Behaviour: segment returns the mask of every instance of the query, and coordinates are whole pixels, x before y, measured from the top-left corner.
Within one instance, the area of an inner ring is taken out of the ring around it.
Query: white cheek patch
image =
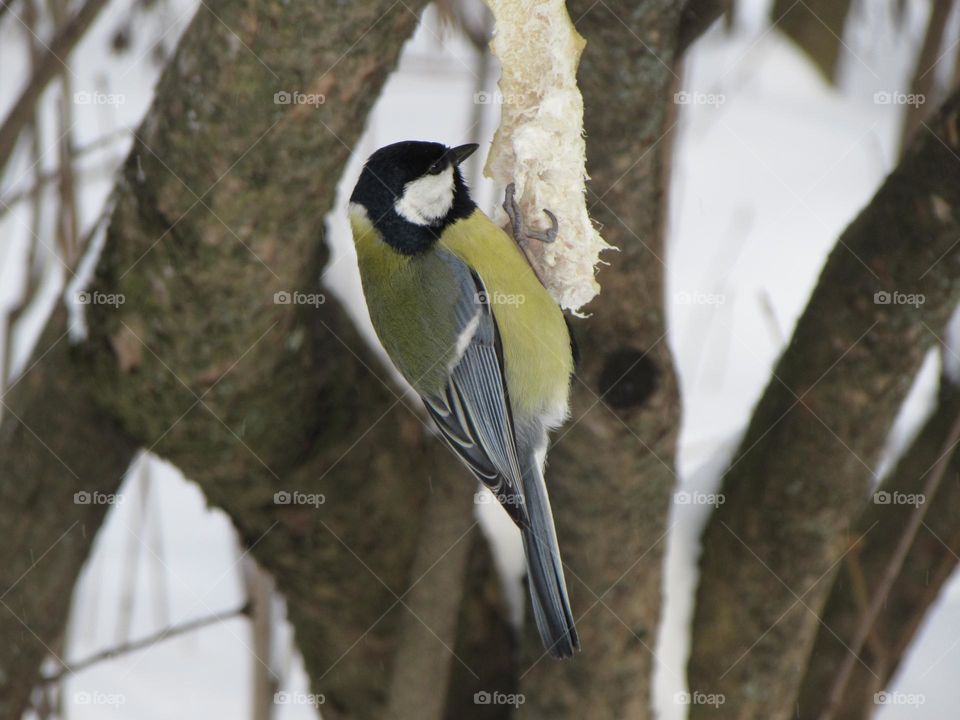
[[[446,216],[452,207],[454,191],[453,165],[436,175],[426,175],[406,184],[402,196],[394,205],[396,212],[411,223],[424,226],[432,225]]]

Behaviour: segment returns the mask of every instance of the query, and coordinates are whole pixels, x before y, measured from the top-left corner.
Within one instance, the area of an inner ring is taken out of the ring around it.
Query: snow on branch
[[[550,226],[543,209],[549,209],[559,220],[559,235],[553,243],[523,239],[524,250],[546,287],[562,307],[577,312],[600,292],[594,273],[601,252],[609,247],[592,223],[585,204],[586,158],[583,130],[583,100],[575,77],[585,41],[575,30],[562,0],[486,0],[497,22],[490,48],[501,64],[500,92],[501,118],[485,168],[485,174],[496,182],[516,184],[516,197],[526,223],[540,230]]]

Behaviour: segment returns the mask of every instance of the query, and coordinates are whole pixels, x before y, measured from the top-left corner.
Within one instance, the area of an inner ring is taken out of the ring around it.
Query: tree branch
[[[856,523],[854,531],[860,536],[873,527],[862,539],[857,561],[861,578],[854,578],[846,571],[839,571],[822,614],[823,623],[817,635],[799,696],[802,717],[819,717],[827,710],[827,689],[835,683],[836,670],[847,657],[859,657],[834,715],[850,720],[866,720],[875,710],[874,694],[883,689],[896,671],[920,624],[956,565],[960,546],[957,517],[960,506],[960,461],[947,438],[951,425],[960,412],[960,389],[943,377],[936,407],[878,491],[890,502],[869,504]],[[950,459],[947,479],[936,493],[925,495],[922,507],[927,510],[919,536],[911,541],[909,551],[888,591],[882,594],[885,602],[872,626],[879,637],[862,652],[857,652],[852,640],[865,611],[850,588],[856,580],[876,597],[881,597],[881,579],[890,566],[890,559],[902,542],[904,525],[913,514],[915,507],[903,501],[923,492],[922,485],[942,459]]]
[[[805,0],[799,3],[792,0],[775,0],[772,12],[772,19],[774,26],[780,29],[804,51],[829,83],[833,83],[836,75],[846,20],[850,12],[851,0]]]
[[[679,397],[671,356],[666,342],[663,300],[663,219],[675,108],[672,101],[680,9],[678,3],[612,2],[599,5],[577,1],[568,6],[578,31],[586,40],[578,80],[584,97],[588,163],[588,205],[606,240],[618,248],[598,274],[602,294],[586,307],[591,319],[573,325],[584,353],[573,383],[572,419],[552,438],[547,477],[583,652],[568,663],[551,662],[529,626],[525,641],[526,656],[519,668],[526,701],[520,712],[527,717],[578,717],[586,706],[592,719],[650,718],[651,679],[661,604],[661,579],[669,503],[675,480],[673,464],[679,417]]]
[[[22,130],[30,121],[37,101],[47,86],[63,69],[69,55],[105,6],[108,0],[87,0],[75,16],[66,23],[46,47],[46,51],[35,66],[32,75],[0,127],[0,173],[5,168]]]
[[[715,21],[725,14],[733,12],[733,0],[687,0],[683,7],[679,27],[676,53],[679,58],[688,50],[689,46],[711,27]]]
[[[911,94],[924,100],[907,104],[904,108],[903,128],[901,134],[901,147],[906,147],[934,105],[942,100],[941,93],[934,97],[936,75],[935,68],[939,58],[946,28],[954,4],[953,0],[943,0],[931,3],[931,8],[923,43],[917,57],[910,89]]]
[[[109,506],[102,501],[115,494],[138,446],[95,402],[95,395],[77,357],[79,351],[68,346],[64,311],[58,311],[51,319],[26,370],[3,397],[4,419],[0,428],[0,536],[0,632],[0,718],[19,719],[27,706],[39,667],[62,632],[69,609],[72,588],[89,553],[94,534]]]
[[[136,640],[124,643],[107,649],[82,659],[65,664],[61,669],[42,678],[44,684],[56,683],[68,676],[82,671],[101,662],[132,653],[155,645],[161,642],[234,618],[248,615],[250,609],[248,603],[232,610],[211,613],[186,622],[174,625]]]
[[[724,694],[727,702],[718,709],[694,706],[694,716],[778,719],[791,716],[800,680],[794,668],[804,667],[818,626],[817,615],[826,598],[832,576],[852,545],[845,533],[864,505],[875,463],[895,415],[925,354],[960,297],[960,250],[955,246],[960,227],[954,208],[960,207],[960,95],[954,95],[918,138],[860,216],[847,228],[827,261],[819,281],[749,425],[739,451],[722,482],[726,501],[713,516],[704,535],[690,672],[691,689]]]
[[[261,565],[272,573],[284,598],[316,692],[325,695],[325,718],[372,717],[382,713],[404,643],[416,641],[427,655],[416,660],[437,669],[448,665],[459,604],[445,606],[446,618],[418,594],[446,577],[461,577],[465,561],[456,548],[422,546],[431,485],[459,482],[464,502],[450,508],[450,523],[468,522],[469,476],[396,391],[346,314],[317,284],[328,258],[321,230],[343,168],[379,90],[416,22],[418,5],[384,2],[343,6],[333,2],[296,5],[233,2],[218,6],[216,17],[202,5],[158,87],[157,100],[138,132],[115,199],[115,210],[91,291],[124,296],[121,307],[89,305],[91,375],[102,402],[137,437],[199,484],[209,501],[225,509]],[[324,97],[316,106],[275,103],[280,91]],[[424,619],[445,642],[410,634],[411,613]],[[440,563],[405,597],[430,551],[441,556]],[[309,294],[313,304],[277,303],[277,292]],[[277,504],[275,494],[284,492],[325,501]]]

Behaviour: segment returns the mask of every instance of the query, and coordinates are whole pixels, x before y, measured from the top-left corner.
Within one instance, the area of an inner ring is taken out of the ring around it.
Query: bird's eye
[[[427,173],[431,175],[437,175],[441,173],[444,169],[444,164],[442,160],[438,160],[431,165],[428,169]]]

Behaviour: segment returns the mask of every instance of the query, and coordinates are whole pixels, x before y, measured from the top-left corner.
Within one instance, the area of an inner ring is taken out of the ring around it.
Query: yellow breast
[[[514,412],[546,415],[549,425],[558,425],[567,415],[570,376],[573,371],[573,361],[569,333],[561,310],[540,282],[516,243],[500,228],[478,209],[466,218],[445,229],[440,243],[474,269],[487,288],[489,301],[500,331],[504,352],[505,374]]]

